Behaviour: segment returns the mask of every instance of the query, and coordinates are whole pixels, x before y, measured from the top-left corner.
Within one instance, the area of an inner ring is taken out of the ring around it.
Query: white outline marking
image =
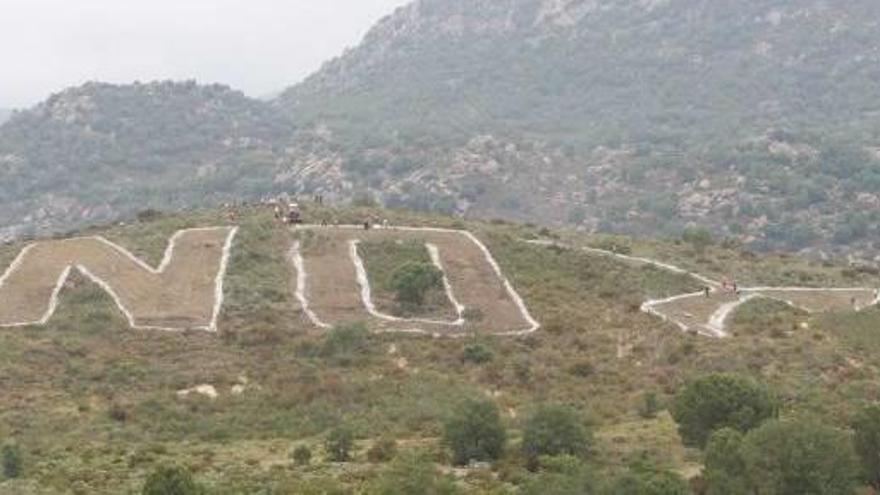
[[[191,329],[217,332],[217,323],[224,300],[223,287],[233,241],[238,231],[238,227],[210,227],[178,230],[170,239],[158,268],[151,267],[124,248],[100,236],[93,236],[47,241],[37,241],[24,247],[0,279],[0,287],[2,287],[15,270],[23,263],[26,255],[33,247],[41,243],[60,243],[87,240],[96,240],[109,246],[145,270],[154,275],[161,275],[172,260],[176,242],[184,234],[190,232],[217,230],[229,230],[225,240],[217,273],[215,278],[214,302],[211,320],[208,326],[202,326],[182,328],[145,325],[137,325],[135,317],[125,306],[119,296],[106,281],[95,275],[81,264],[68,265],[59,277],[51,295],[47,311],[40,320],[35,321],[0,324],[0,328],[9,328],[45,325],[53,316],[57,307],[60,293],[73,268],[75,268],[107,292],[128,321],[130,328],[137,330],[153,330],[173,332],[179,332]]]
[[[377,318],[394,322],[407,322],[422,323],[438,325],[461,326],[465,324],[465,320],[462,315],[464,309],[461,305],[454,302],[454,296],[449,299],[454,305],[458,313],[457,319],[452,321],[417,318],[404,318],[398,317],[379,311],[376,307],[372,298],[371,286],[363,260],[358,251],[358,246],[362,241],[355,239],[349,240],[349,252],[350,258],[355,267],[357,281],[361,289],[360,293],[362,302],[364,306],[371,315]],[[448,297],[451,291],[445,272],[443,272],[443,283]],[[442,265],[439,266],[442,273]]]
[[[506,291],[524,319],[529,325],[528,329],[506,332],[492,333],[493,336],[519,336],[531,334],[540,329],[540,324],[530,313],[522,298],[505,275],[487,247],[474,235],[470,231],[429,227],[399,227],[395,226],[386,229],[410,232],[431,232],[457,234],[465,236],[478,247],[502,283]],[[295,265],[300,261],[297,267],[297,297],[304,308],[309,308],[305,288],[305,280],[307,276],[301,254],[299,242],[295,242],[293,248],[294,253],[293,260]],[[293,231],[306,230],[336,229],[363,230],[363,226],[355,225],[324,226],[312,225],[300,225],[294,227]],[[435,332],[428,332],[421,329],[414,328],[405,330],[397,329],[382,330],[378,332],[428,334],[437,337],[443,336],[450,337],[464,337],[468,334],[442,334]],[[323,323],[313,313],[308,316],[316,326],[323,328],[330,327]],[[453,296],[449,298],[457,308],[462,307]],[[391,321],[419,321],[415,320],[397,319]],[[438,322],[441,324],[453,326],[447,322]],[[361,285],[363,298],[364,285]],[[368,282],[366,286],[369,292]]]
[[[739,289],[741,293],[752,293],[742,299],[722,304],[711,316],[708,322],[696,330],[699,334],[711,337],[721,338],[730,337],[725,328],[725,323],[730,314],[745,303],[758,298],[780,301],[794,308],[810,313],[817,312],[766,292],[862,292],[873,291],[875,298],[868,306],[854,308],[858,312],[880,304],[880,290],[868,288],[826,288],[804,287],[751,287]],[[654,266],[678,274],[685,274],[711,287],[717,293],[720,283],[703,275],[688,271],[677,266],[647,258],[624,255],[605,250],[589,247],[580,247],[579,249],[586,252]],[[640,311],[655,316],[666,322],[674,323],[683,331],[691,330],[690,326],[657,310],[655,306],[703,295],[703,291],[695,293],[683,294],[659,300],[648,300],[641,305]],[[573,248],[573,246],[551,240],[522,240],[528,244],[549,247]]]
[[[303,257],[300,248],[300,241],[296,240],[293,244],[290,251],[290,257],[297,273],[295,295],[299,302],[303,311],[315,326],[324,329],[330,329],[332,326],[324,322],[310,309],[308,299],[306,295],[307,291],[307,274]]]

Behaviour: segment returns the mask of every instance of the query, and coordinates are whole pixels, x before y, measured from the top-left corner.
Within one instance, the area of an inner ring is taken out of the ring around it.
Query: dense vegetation
[[[523,338],[437,339],[403,335],[374,335],[359,325],[324,331],[311,327],[295,305],[286,257],[292,237],[265,209],[240,209],[241,232],[231,259],[219,334],[132,332],[104,292],[82,278],[65,288],[57,315],[48,325],[0,332],[0,373],[5,391],[0,397],[0,494],[141,493],[146,487],[172,485],[219,495],[268,492],[282,494],[369,493],[683,494],[722,478],[772,493],[777,483],[809,491],[810,486],[868,486],[876,482],[875,441],[879,416],[864,407],[880,399],[879,311],[810,315],[770,307],[765,331],[758,300],[744,308],[747,318],[732,321],[737,337],[719,341],[690,335],[638,311],[641,300],[698,289],[699,284],[683,276],[565,249],[536,246],[519,241],[541,235],[559,236],[569,243],[616,245],[636,255],[660,256],[710,274],[724,265],[742,271],[742,280],[880,285],[878,278],[840,266],[777,256],[752,258],[731,247],[694,245],[552,232],[506,223],[464,223],[451,218],[367,209],[338,210],[306,205],[306,218],[332,216],[346,223],[367,216],[387,216],[393,223],[470,229],[487,243],[544,328]],[[228,215],[208,211],[179,215],[153,213],[122,226],[84,232],[100,232],[153,263],[161,257],[168,237],[179,228],[225,223]],[[756,381],[778,400],[778,419],[715,422],[709,427],[735,426],[738,430],[714,430],[706,448],[687,447],[671,414],[681,402],[709,412],[698,417],[742,416],[741,408],[712,409],[718,405],[762,403],[764,395],[751,390]],[[715,373],[740,379],[722,382],[725,400],[699,404],[683,399],[701,378]],[[177,396],[177,390],[212,383],[219,397]],[[22,245],[0,246],[0,267],[9,263]],[[792,452],[811,454],[795,465],[778,461]],[[812,445],[835,449],[833,460],[809,450]],[[793,484],[789,480],[806,470],[815,474]],[[718,447],[719,431],[727,432],[726,448]],[[747,475],[760,467],[761,478]]]

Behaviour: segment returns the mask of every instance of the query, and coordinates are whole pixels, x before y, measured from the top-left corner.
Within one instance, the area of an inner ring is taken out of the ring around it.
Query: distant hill
[[[125,86],[92,83],[57,94],[35,108],[21,112],[0,128],[0,172],[4,178],[0,195],[0,237],[37,231],[70,228],[85,223],[117,218],[143,208],[172,208],[239,197],[249,192],[250,177],[260,174],[264,167],[273,164],[275,147],[290,131],[291,125],[271,107],[223,86],[200,86],[193,83],[160,82]]]
[[[7,121],[10,117],[13,111],[9,109],[0,108],[0,124],[1,124]]]
[[[576,226],[584,230],[647,235],[678,235],[687,227],[700,227],[758,249],[788,249],[875,255],[879,226],[870,216],[880,205],[880,56],[874,47],[880,44],[880,3],[864,0],[831,3],[823,0],[606,0],[418,0],[380,21],[359,44],[271,102],[257,101],[224,87],[177,83],[119,86],[93,84],[71,89],[16,117],[0,130],[0,171],[9,187],[0,187],[0,236],[107,218],[127,211],[158,205],[182,206],[286,191],[299,194],[322,193],[333,202],[371,195],[388,206]]]

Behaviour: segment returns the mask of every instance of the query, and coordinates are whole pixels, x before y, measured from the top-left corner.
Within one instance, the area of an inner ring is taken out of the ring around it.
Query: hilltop
[[[297,285],[289,255],[293,241],[311,238],[278,225],[267,207],[237,208],[235,222],[239,229],[230,254],[217,333],[132,330],[107,293],[84,277],[75,276],[64,285],[57,310],[47,325],[0,330],[0,374],[5,392],[0,399],[0,438],[14,439],[24,452],[25,478],[0,482],[0,493],[133,493],[153,467],[170,461],[186,465],[218,493],[251,493],[268,487],[279,493],[327,492],[350,493],[389,473],[384,461],[367,462],[367,451],[384,439],[396,439],[400,453],[423,452],[439,466],[449,466],[448,456],[438,437],[455,404],[468,397],[492,398],[511,433],[510,452],[495,467],[456,470],[460,485],[472,493],[503,493],[546,479],[526,470],[516,451],[526,419],[539,404],[562,403],[575,407],[579,419],[596,431],[588,463],[601,479],[614,479],[637,462],[691,476],[699,472],[700,452],[683,446],[665,407],[684,383],[711,372],[726,371],[754,377],[778,391],[785,416],[813,415],[844,428],[855,410],[878,393],[880,366],[876,329],[880,316],[876,309],[810,314],[770,301],[747,302],[729,320],[730,339],[715,339],[688,332],[639,310],[641,302],[699,290],[703,283],[685,274],[579,249],[587,247],[653,259],[713,278],[733,277],[744,286],[879,287],[878,275],[789,256],[758,256],[725,245],[582,234],[503,222],[464,222],[455,218],[368,208],[336,208],[308,204],[303,212],[307,220],[354,224],[367,217],[387,218],[392,225],[468,230],[484,243],[542,328],[520,337],[491,336],[477,323],[469,338],[436,338],[400,333],[353,334],[315,327],[296,300]],[[100,235],[155,267],[171,235],[183,228],[231,225],[228,212],[210,210],[178,214],[150,212],[122,225],[88,229],[71,235]],[[393,268],[422,256],[403,245],[364,242],[363,251],[369,278],[379,281]],[[325,462],[323,440],[338,423],[352,427],[356,438],[353,462],[340,464]],[[290,456],[296,446],[307,446],[314,454],[311,466],[298,465]],[[0,267],[6,267],[25,244],[0,246]],[[312,243],[308,249],[321,253],[332,244]],[[649,394],[656,399],[653,411],[643,412]]]

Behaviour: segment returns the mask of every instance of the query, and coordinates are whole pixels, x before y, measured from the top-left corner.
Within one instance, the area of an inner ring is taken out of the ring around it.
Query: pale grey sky
[[[122,83],[160,79],[195,79],[202,83],[219,82],[228,84],[252,96],[263,96],[295,83],[319,67],[322,62],[357,44],[373,23],[409,0],[0,0],[0,107],[23,107],[35,104],[53,92],[91,80]]]

